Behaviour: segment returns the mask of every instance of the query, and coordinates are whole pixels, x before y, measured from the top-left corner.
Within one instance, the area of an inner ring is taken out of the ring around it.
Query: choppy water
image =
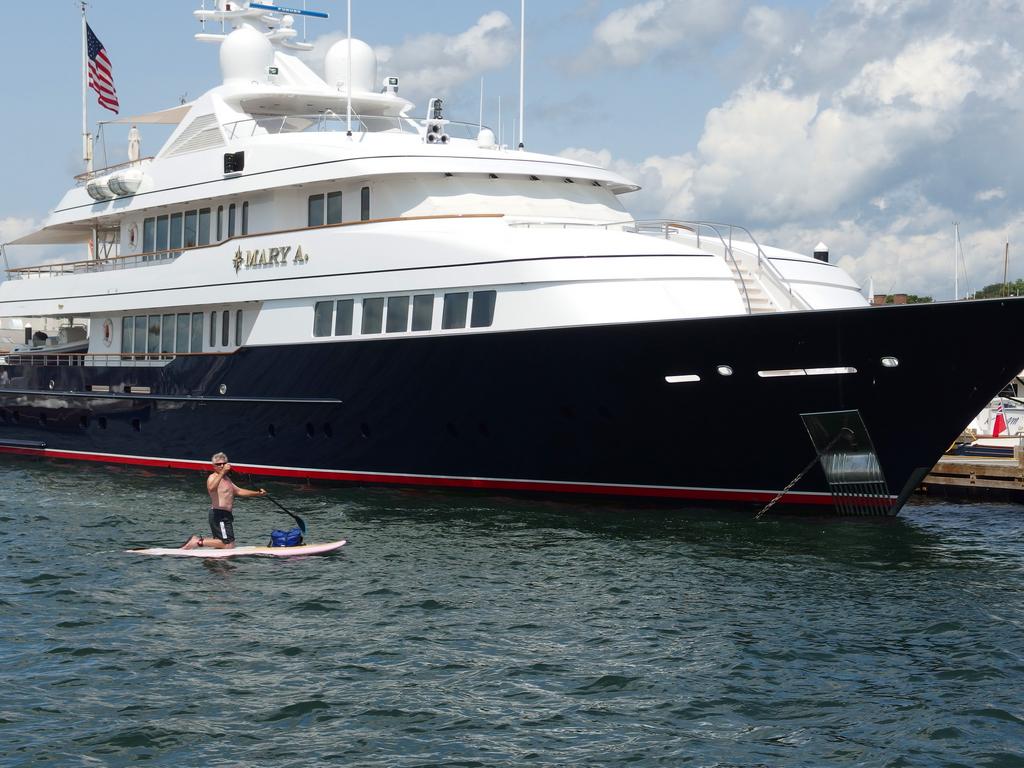
[[[305,766],[324,763],[352,766],[1024,766],[1024,507],[914,503],[893,525],[787,519],[753,522],[748,513],[650,511],[380,490],[308,490],[272,485],[276,498],[304,511],[312,539],[351,538],[339,555],[294,561],[157,559],[121,554],[126,547],[178,544],[205,521],[202,477],[121,472],[99,467],[5,460],[0,465],[0,522],[7,547],[0,566],[0,766]],[[262,543],[268,530],[290,522],[265,501],[246,500],[235,517],[241,543]]]

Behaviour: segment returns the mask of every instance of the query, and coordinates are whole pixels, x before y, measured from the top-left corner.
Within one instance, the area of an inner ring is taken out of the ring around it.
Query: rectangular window
[[[171,215],[170,220],[170,249],[175,252],[182,247],[183,239],[182,225],[183,217],[183,213],[176,213]]]
[[[133,349],[134,318],[130,316],[124,316],[122,319],[122,328],[121,353],[131,353]]]
[[[235,235],[236,206],[233,202],[228,208],[227,231],[227,237],[232,239]]]
[[[412,331],[421,331],[430,330],[432,326],[432,320],[434,300],[433,294],[419,295],[413,297],[412,326]]]
[[[178,353],[185,353],[189,352],[190,332],[190,314],[185,313],[176,315],[176,339],[174,351]]]
[[[135,316],[135,328],[133,346],[134,353],[146,353],[147,325],[147,318],[145,315]]]
[[[335,335],[342,336],[347,336],[352,335],[353,329],[353,312],[354,300],[350,299],[336,301],[335,331]]]
[[[370,219],[370,187],[362,187],[361,192],[361,220],[366,221]]]
[[[229,344],[230,338],[230,310],[224,310],[222,314],[221,345],[226,348]]]
[[[223,241],[223,216],[224,210],[223,206],[218,206],[216,221],[216,238],[217,242]]]
[[[382,329],[384,302],[384,298],[363,299],[362,310],[361,333],[366,334],[373,334],[380,333]]]
[[[161,345],[160,349],[161,353],[170,353],[174,351],[175,347],[175,334],[176,324],[174,315],[163,315],[162,320],[162,332]]]
[[[466,320],[469,294],[466,292],[453,293],[445,294],[442,318],[442,329],[454,329],[466,327]]]
[[[161,316],[148,316],[148,328],[147,353],[158,353],[160,348],[161,326]]]
[[[192,313],[190,352],[194,353],[198,353],[202,352],[203,346],[203,323],[204,317],[203,313]]]
[[[241,226],[241,233],[243,236],[248,235],[249,229],[249,201],[244,201],[242,205]]]
[[[409,300],[409,296],[394,296],[387,299],[387,323],[386,330],[388,333],[401,332],[408,331]]]
[[[200,246],[210,245],[211,208],[205,208],[198,211],[198,235],[197,244]]]
[[[165,215],[157,217],[156,222],[156,245],[155,250],[159,252],[168,251],[169,221],[169,217]]]
[[[187,248],[195,247],[198,243],[198,212],[195,210],[185,212],[184,217],[184,246]]]
[[[212,349],[216,347],[217,335],[217,312],[213,310],[210,314],[209,345],[209,348]]]
[[[155,224],[156,220],[153,216],[144,220],[142,249],[144,253],[152,253],[155,249],[156,236],[155,229]]]
[[[316,302],[314,309],[314,314],[313,333],[315,337],[325,337],[330,335],[333,320],[332,315],[334,305],[333,301]]]
[[[492,290],[485,291],[474,291],[472,304],[471,323],[471,327],[488,327],[492,325],[496,300],[496,291]]]
[[[235,327],[235,345],[240,347],[242,343],[243,315],[243,310],[236,310]]]
[[[324,195],[313,195],[308,198],[308,227],[314,227],[324,225]]]
[[[342,222],[342,193],[340,191],[328,193],[326,197],[326,224],[337,224]]]

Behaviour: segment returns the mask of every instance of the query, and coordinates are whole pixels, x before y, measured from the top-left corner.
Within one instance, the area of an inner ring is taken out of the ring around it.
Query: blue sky
[[[754,3],[737,0],[527,0],[527,143],[530,149],[592,160],[614,168],[645,187],[624,201],[640,217],[698,218],[744,224],[763,242],[807,253],[821,239],[863,285],[873,278],[875,292],[904,291],[951,298],[953,285],[953,222],[959,220],[966,258],[965,283],[974,289],[1002,279],[1004,241],[1010,239],[1010,279],[1024,276],[1021,137],[1024,126],[1024,3],[1012,0],[800,0]],[[80,17],[74,0],[45,0],[6,6],[8,58],[19,71],[4,80],[9,114],[0,126],[7,182],[0,190],[0,240],[11,239],[40,223],[80,170]],[[402,93],[423,109],[429,96],[443,96],[454,119],[477,120],[481,76],[485,80],[485,123],[497,125],[497,98],[501,95],[507,140],[518,109],[519,0],[447,0],[441,3],[353,0],[353,33],[377,48],[384,73],[402,76]],[[216,46],[193,41],[199,0],[93,1],[88,17],[112,61],[123,115],[162,108],[193,98],[220,81]],[[308,38],[324,47],[345,29],[345,2],[308,0],[309,7],[333,14],[327,22],[309,21]],[[108,157],[112,163],[124,156],[123,128],[108,131]],[[16,262],[53,257],[53,253],[23,248],[11,253]],[[107,117],[89,94],[90,122]],[[156,150],[153,137],[144,135],[144,155]]]

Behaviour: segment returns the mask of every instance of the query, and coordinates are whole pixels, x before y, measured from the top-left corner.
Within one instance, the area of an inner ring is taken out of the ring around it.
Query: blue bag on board
[[[301,545],[303,541],[302,533],[300,529],[296,527],[287,531],[277,530],[272,530],[269,546],[274,547],[288,547]]]

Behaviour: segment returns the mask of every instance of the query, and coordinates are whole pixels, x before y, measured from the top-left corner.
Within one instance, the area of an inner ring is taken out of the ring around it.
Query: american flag
[[[117,114],[119,105],[112,76],[112,67],[103,45],[86,23],[88,57],[89,61],[88,68],[89,75],[88,80],[89,87],[96,91],[98,95],[98,103],[103,107]]]

